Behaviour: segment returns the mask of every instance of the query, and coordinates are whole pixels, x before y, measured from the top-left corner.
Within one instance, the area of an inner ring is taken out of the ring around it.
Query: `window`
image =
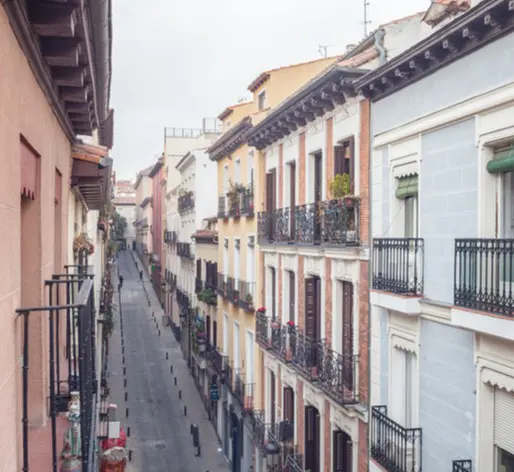
[[[223,273],[226,277],[227,276],[229,272],[229,242],[228,238],[224,238],[223,259]]]
[[[248,154],[248,185],[251,187],[255,186],[254,185],[254,151],[250,150]]]
[[[264,90],[258,94],[258,110],[260,111],[266,108],[266,91]]]
[[[274,267],[270,267],[270,271],[271,297],[271,307],[272,319],[277,319],[276,306],[277,299],[276,292],[277,287],[276,286],[276,270]]]
[[[253,383],[254,379],[254,333],[248,330],[246,333],[246,340],[245,344],[246,352],[246,380],[249,384]]]
[[[347,175],[349,179],[349,186],[348,190],[350,193],[354,191],[354,137],[351,137],[335,147],[334,150],[334,175]]]
[[[392,350],[392,359],[391,392],[394,389],[395,394],[390,396],[391,400],[391,418],[405,428],[409,428],[414,427],[414,410],[415,400],[414,396],[415,374],[415,366],[416,358],[414,353],[399,348],[395,346]]]
[[[500,214],[501,236],[503,238],[510,239],[514,237],[514,172],[507,172],[502,174],[501,173],[502,183],[502,206]]]
[[[497,472],[514,472],[514,426],[511,420],[514,413],[514,394],[501,389],[496,388],[494,391],[494,444],[496,452]]]
[[[229,321],[227,313],[224,313],[223,320],[223,352],[226,356],[228,353],[228,343],[229,339],[228,328]]]
[[[253,288],[254,276],[255,256],[255,250],[252,245],[248,244],[247,248],[246,273],[246,280],[249,284],[249,292],[253,297]]]
[[[238,369],[240,366],[240,332],[239,323],[235,321],[233,326],[234,330],[233,337],[233,357],[234,369]]]
[[[241,183],[241,162],[239,158],[238,157],[235,161],[234,166],[234,179],[235,183]]]
[[[288,304],[287,311],[289,315],[289,321],[296,322],[295,311],[295,273],[292,271],[286,271],[286,274],[288,282]]]
[[[410,175],[412,176],[403,177],[398,180],[396,192],[395,194],[397,198],[404,201],[404,237],[409,238],[417,238],[418,234],[418,175]]]
[[[234,243],[234,278],[237,285],[237,283],[240,277],[240,240],[235,238]]]
[[[227,193],[229,189],[229,171],[228,166],[224,166],[223,171],[223,185],[224,193]]]

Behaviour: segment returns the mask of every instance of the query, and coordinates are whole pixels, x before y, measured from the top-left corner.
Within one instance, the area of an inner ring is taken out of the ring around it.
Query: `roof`
[[[430,6],[425,13],[422,19],[422,21],[432,26],[435,26],[445,19],[452,15],[469,10],[471,7],[469,0],[433,0]]]
[[[330,57],[326,57],[294,64],[289,65],[267,70],[261,73],[252,81],[248,87],[249,92],[254,92],[270,77],[271,73],[281,70],[302,66],[322,61],[327,61],[331,59],[337,60],[336,59],[341,56],[334,56]]]
[[[248,116],[244,118],[220,137],[207,151],[211,160],[216,161],[224,157],[240,146],[246,138],[248,131],[253,127],[251,118]]]
[[[164,164],[164,160],[161,156],[151,169],[148,175],[151,178],[153,178],[160,170],[163,166]]]
[[[385,64],[367,74],[356,82],[356,89],[375,102],[423,78],[471,53],[509,33],[514,32],[514,8],[509,0],[484,0],[451,22],[431,34]]]
[[[107,157],[109,152],[107,148],[102,146],[85,144],[74,144],[72,147],[71,155],[73,159],[81,160],[98,164],[103,159],[101,158]]]
[[[134,185],[134,189],[137,189],[138,186],[142,178],[142,177],[149,176],[150,173],[154,167],[154,165],[152,165],[142,170],[137,174],[136,181]]]
[[[199,230],[191,236],[198,243],[204,243],[217,244],[218,242],[218,232],[216,231],[203,230]]]
[[[251,103],[251,101],[244,101],[228,107],[217,117],[221,122],[223,120],[232,114],[234,109]]]

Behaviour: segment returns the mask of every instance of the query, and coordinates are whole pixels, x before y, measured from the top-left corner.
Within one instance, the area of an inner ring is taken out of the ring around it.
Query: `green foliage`
[[[217,305],[217,296],[215,292],[211,289],[207,288],[198,293],[197,298],[201,301],[210,305]]]
[[[123,238],[125,231],[127,227],[127,222],[126,218],[121,215],[116,211],[114,211],[113,215],[114,227],[112,233],[112,239],[114,239]]]
[[[329,182],[329,188],[332,198],[337,199],[349,195],[351,189],[351,185],[350,178],[349,174],[345,173],[346,174],[336,174],[333,179]]]

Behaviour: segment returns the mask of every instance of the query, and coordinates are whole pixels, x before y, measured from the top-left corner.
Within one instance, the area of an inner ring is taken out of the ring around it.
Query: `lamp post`
[[[280,464],[280,446],[274,441],[269,441],[265,446],[267,472],[279,472]]]

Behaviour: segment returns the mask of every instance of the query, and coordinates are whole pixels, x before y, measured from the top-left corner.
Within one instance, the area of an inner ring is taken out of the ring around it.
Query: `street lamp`
[[[265,446],[267,472],[278,472],[280,464],[280,446],[274,441],[270,440]]]

